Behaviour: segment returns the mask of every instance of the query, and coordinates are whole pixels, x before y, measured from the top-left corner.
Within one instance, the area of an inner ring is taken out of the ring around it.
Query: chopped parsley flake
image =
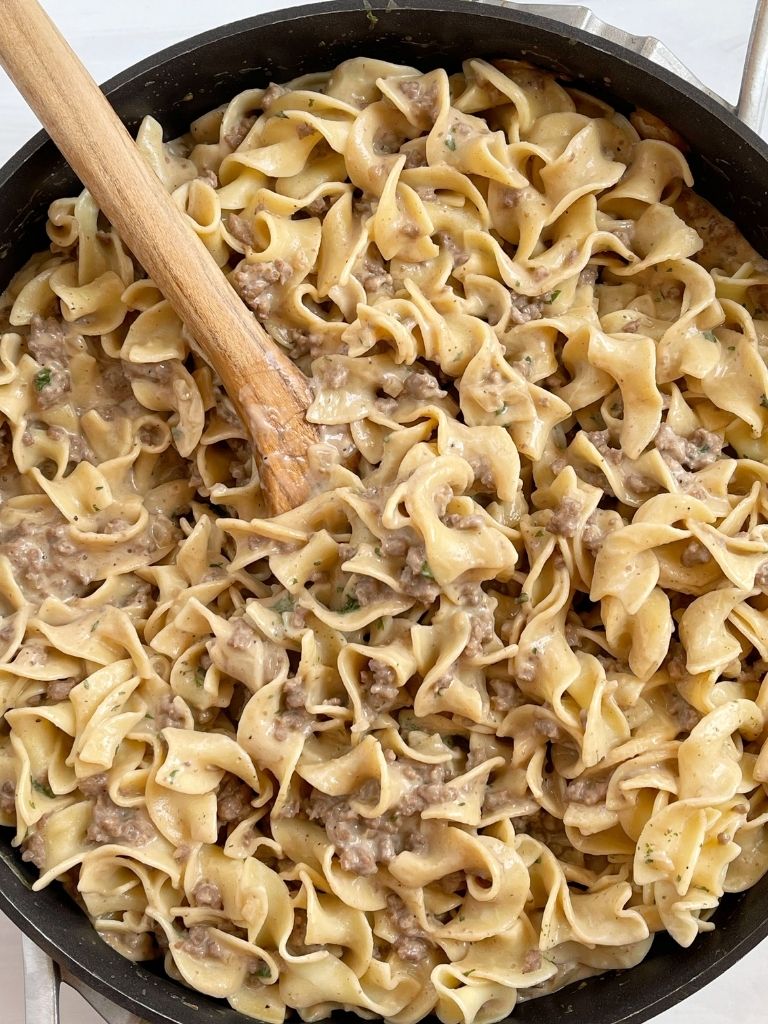
[[[271,977],[271,972],[269,967],[267,963],[263,961],[259,966],[255,972],[257,977],[262,978],[267,978]]]
[[[374,29],[379,19],[374,13],[368,0],[364,0],[364,4],[363,5],[366,11],[366,17],[369,23],[370,29]]]
[[[502,415],[507,411],[507,407],[506,403],[505,403],[495,411],[495,415],[498,416]]]
[[[447,135],[445,138],[444,143],[447,149],[451,151],[456,151],[456,143],[455,138],[451,135]]]
[[[549,301],[550,303],[554,303],[561,294],[561,290],[558,289],[552,292]]]
[[[719,342],[717,338],[713,331],[708,330],[703,332],[703,336],[709,341],[715,343]]]
[[[204,684],[206,672],[202,667],[198,666],[195,671],[195,684],[198,688],[202,688]]]
[[[360,604],[354,597],[348,596],[344,604],[340,610],[342,614],[345,614],[360,609]]]
[[[529,602],[530,598],[528,594],[524,592],[521,592],[516,599],[517,604],[523,604]]]
[[[281,614],[290,611],[293,607],[293,599],[288,595],[284,595],[277,603],[274,607],[275,611]]]
[[[175,779],[179,772],[179,769],[173,769],[168,776],[168,781],[171,785],[174,783]]]
[[[32,779],[32,786],[34,790],[44,795],[50,799],[54,799],[55,795],[48,784]]]
[[[52,369],[45,367],[34,376],[34,384],[38,393],[40,392],[50,385],[52,377]]]
[[[434,576],[428,562],[425,561],[422,565],[420,572],[421,577],[422,576],[430,579],[434,579]]]

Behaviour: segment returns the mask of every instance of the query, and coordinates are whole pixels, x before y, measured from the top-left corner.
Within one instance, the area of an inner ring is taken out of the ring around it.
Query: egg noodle
[[[722,894],[750,888],[767,870],[768,463],[768,268],[731,224],[694,194],[682,139],[643,111],[630,117],[522,62],[469,60],[456,76],[360,58],[282,86],[245,91],[168,144],[150,116],[137,134],[140,148],[243,301],[313,380],[309,418],[322,433],[307,462],[312,496],[296,510],[267,519],[250,443],[227,396],[154,283],[146,277],[86,192],[50,206],[50,249],[31,258],[0,299],[0,686],[0,822],[40,874],[35,889],[60,879],[108,943],[135,962],[164,956],[167,973],[259,1020],[279,1023],[290,1009],[315,1022],[337,1007],[408,1024],[434,1012],[444,1024],[490,1024],[526,1000],[603,970],[637,965],[660,930],[686,947],[707,930]]]

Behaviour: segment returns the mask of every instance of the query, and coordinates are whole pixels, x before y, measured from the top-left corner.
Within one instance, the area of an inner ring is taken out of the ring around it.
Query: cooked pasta
[[[261,1020],[279,1023],[290,1010],[313,1022],[338,1007],[407,1024],[434,1012],[444,1024],[491,1024],[525,1000],[604,970],[637,965],[661,930],[686,947],[706,930],[723,894],[750,888],[767,870],[768,696],[768,266],[725,219],[695,195],[681,139],[642,111],[630,117],[522,62],[469,60],[457,75],[356,58],[329,72],[242,93],[168,144],[147,116],[137,142],[185,217],[256,317],[311,377],[320,442],[310,452],[311,497],[298,509],[267,519],[249,442],[228,398],[168,304],[85,193],[50,206],[49,245],[16,275],[0,302],[0,493],[0,818],[43,885],[62,880],[108,943],[135,962],[163,956],[168,974]]]

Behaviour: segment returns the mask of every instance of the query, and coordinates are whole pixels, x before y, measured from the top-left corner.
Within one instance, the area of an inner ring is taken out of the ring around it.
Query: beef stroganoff
[[[0,698],[0,818],[43,885],[63,881],[106,942],[134,961],[163,957],[167,973],[255,1018],[277,1023],[291,1010],[316,1021],[338,1006],[408,1024],[434,1012],[446,1024],[490,1024],[527,1000],[592,974],[639,963],[659,930],[686,947],[706,930],[722,895],[751,887],[766,870],[768,605],[768,266],[725,219],[694,194],[681,138],[644,112],[629,117],[525,64],[469,60],[456,76],[356,58],[333,71],[242,93],[168,144],[151,116],[138,132],[141,150],[245,303],[311,378],[321,442],[310,451],[311,497],[295,511],[267,519],[250,445],[231,403],[169,306],[85,193],[50,206],[49,247],[14,277],[0,304],[0,596]]]

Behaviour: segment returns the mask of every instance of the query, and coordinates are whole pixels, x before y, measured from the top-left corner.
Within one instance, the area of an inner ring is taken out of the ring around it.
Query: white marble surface
[[[208,28],[279,6],[268,0],[135,0],[46,0],[45,5],[99,82],[155,51]],[[655,35],[664,40],[706,84],[731,101],[736,98],[754,0],[595,0],[589,5],[602,18],[635,33]],[[759,1024],[766,1020],[763,965],[768,951],[768,941],[741,961],[725,975],[677,1007],[657,1018],[658,1024],[725,1024],[738,1020],[740,1024]],[[24,1021],[19,934],[0,914],[0,991],[2,995],[1,1024],[20,1024]],[[0,71],[0,163],[4,162],[36,129],[36,121]],[[71,990],[64,995],[62,1012],[63,1024],[96,1024],[101,1019]]]

